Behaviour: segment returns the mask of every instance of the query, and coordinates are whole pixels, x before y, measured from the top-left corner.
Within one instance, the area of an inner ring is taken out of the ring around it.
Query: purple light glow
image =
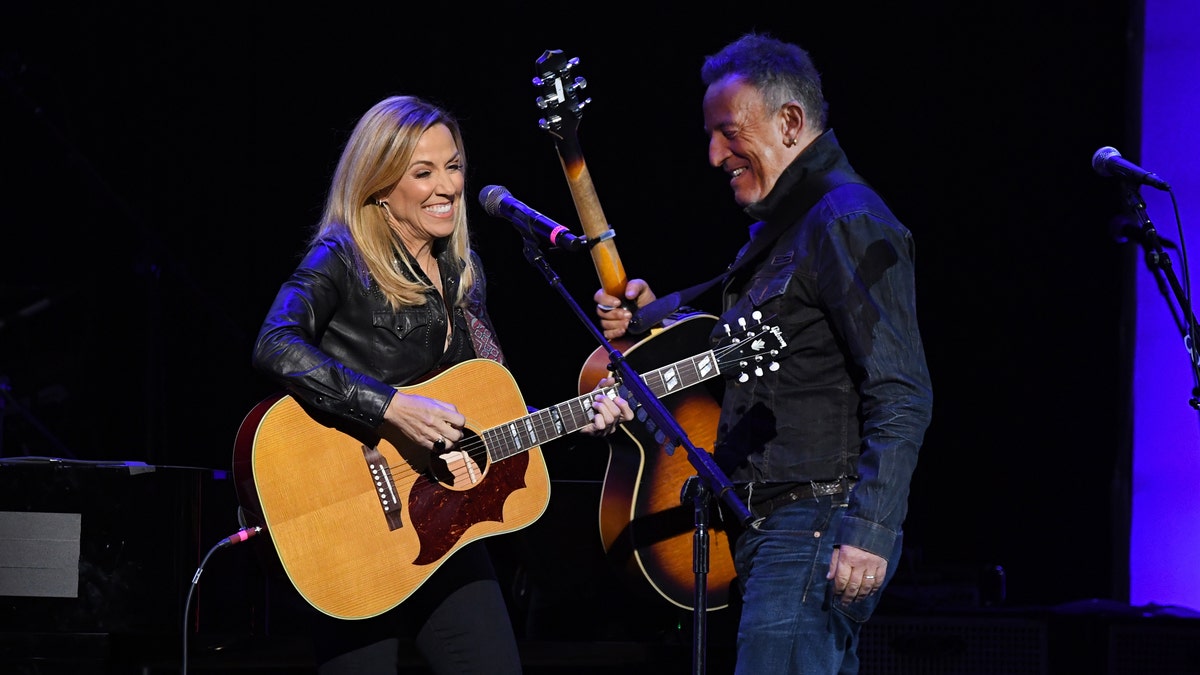
[[[1179,308],[1175,298],[1162,296],[1150,271],[1142,264],[1137,273],[1137,323],[1133,391],[1133,508],[1130,538],[1130,604],[1137,606],[1152,604],[1200,610],[1200,580],[1192,563],[1200,557],[1200,414],[1188,404],[1195,385],[1181,333],[1175,321]],[[1200,4],[1190,0],[1146,0],[1142,74],[1142,120],[1140,165],[1158,174],[1172,186],[1178,205],[1184,246],[1200,240],[1200,227],[1195,221],[1200,208],[1200,129],[1194,114],[1200,106],[1200,88],[1195,81],[1200,70]],[[1175,242],[1180,238],[1175,211],[1169,194],[1143,187],[1148,216],[1161,236]],[[1179,283],[1186,285],[1183,250],[1170,249],[1168,254]]]

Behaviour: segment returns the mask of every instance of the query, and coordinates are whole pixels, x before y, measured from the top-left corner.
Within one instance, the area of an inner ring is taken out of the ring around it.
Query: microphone
[[[494,185],[488,185],[480,192],[479,199],[485,211],[490,215],[507,219],[521,227],[526,232],[539,234],[553,245],[569,251],[577,251],[587,247],[587,240],[571,234],[566,227],[557,223],[513,197],[505,187]]]
[[[218,543],[217,548],[224,548],[244,541],[258,534],[262,528],[258,526],[247,527],[240,530],[236,533],[222,540]]]
[[[1170,186],[1155,174],[1145,170],[1123,158],[1119,152],[1113,147],[1106,146],[1097,150],[1093,155],[1092,162],[1093,169],[1102,176],[1114,176],[1126,179],[1138,184],[1144,184],[1165,191],[1170,191]]]

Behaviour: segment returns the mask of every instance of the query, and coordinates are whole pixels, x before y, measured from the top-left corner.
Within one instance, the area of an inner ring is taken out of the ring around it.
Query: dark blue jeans
[[[845,512],[845,495],[833,495],[804,500],[782,507],[738,536],[733,558],[744,600],[738,629],[736,674],[740,675],[785,674],[855,675],[860,668],[857,653],[860,629],[878,605],[880,593],[845,607],[832,594],[832,582],[825,579],[833,549],[833,536]],[[895,574],[903,539],[898,536],[895,548],[888,557],[888,568],[884,588]]]

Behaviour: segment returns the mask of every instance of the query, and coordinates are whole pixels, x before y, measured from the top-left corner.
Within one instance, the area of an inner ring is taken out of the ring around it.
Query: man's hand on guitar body
[[[657,299],[645,280],[633,279],[626,285],[623,298],[618,298],[608,294],[602,287],[592,296],[597,306],[597,314],[600,320],[600,326],[606,339],[613,340],[625,335],[629,327],[633,314],[629,307],[640,308]]]

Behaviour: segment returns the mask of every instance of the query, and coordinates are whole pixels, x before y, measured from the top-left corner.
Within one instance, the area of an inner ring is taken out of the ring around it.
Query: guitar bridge
[[[401,528],[403,524],[398,492],[386,459],[376,448],[363,445],[362,450],[375,487],[376,494],[390,530],[395,530]]]

